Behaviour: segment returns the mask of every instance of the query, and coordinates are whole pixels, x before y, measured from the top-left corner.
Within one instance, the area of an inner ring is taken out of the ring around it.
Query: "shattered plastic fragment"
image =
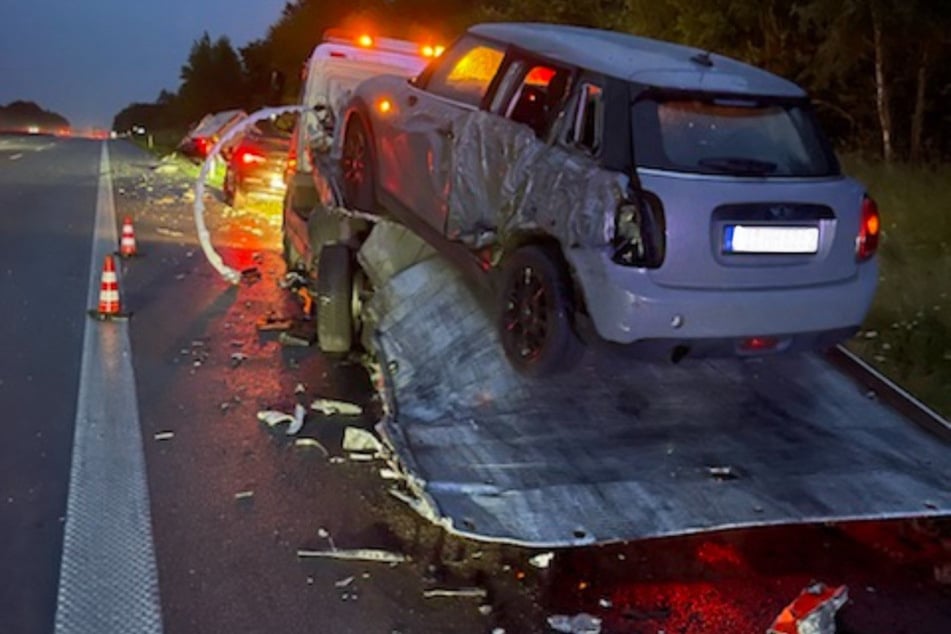
[[[298,333],[292,333],[288,331],[290,327],[289,325],[288,329],[280,333],[278,340],[283,346],[304,347],[308,347],[313,344],[313,339],[302,335]]]
[[[289,319],[275,316],[270,314],[261,318],[255,323],[258,330],[263,332],[268,331],[287,331],[291,326],[293,322]]]
[[[295,387],[294,392],[296,394],[302,394],[306,392],[306,388],[302,383],[298,383]]]
[[[329,456],[329,452],[320,442],[313,438],[299,438],[295,440],[295,446],[303,448],[318,448],[325,456]]]
[[[159,234],[168,237],[179,238],[184,237],[184,233],[180,231],[171,229],[164,227],[158,227],[154,230]]]
[[[157,441],[163,441],[172,439],[174,436],[174,432],[170,431],[163,432],[158,432],[154,434],[154,439]]]
[[[547,569],[550,565],[554,557],[554,553],[549,551],[549,552],[539,554],[534,556],[529,559],[529,563],[533,566],[540,569]]]
[[[242,491],[235,494],[234,497],[237,501],[238,500],[248,499],[254,496],[254,492],[250,490],[245,490],[247,491]]]
[[[472,587],[467,588],[450,589],[436,588],[423,591],[423,598],[472,598],[485,599],[488,593],[484,588]]]
[[[248,355],[238,352],[234,352],[236,353],[232,353],[230,358],[231,360],[232,367],[237,367],[246,360],[248,359]]]
[[[348,577],[344,578],[335,582],[335,587],[340,588],[344,588],[350,586],[354,580],[353,575]]]
[[[306,410],[303,405],[297,403],[295,407],[293,420],[286,431],[286,435],[295,435],[300,431],[303,425],[306,414]]]
[[[373,434],[366,430],[354,427],[347,427],[344,432],[344,436],[342,446],[345,451],[352,452],[357,452],[380,453],[382,450],[382,444]]]
[[[292,415],[282,412],[274,410],[264,410],[258,412],[257,417],[259,421],[264,423],[271,427],[284,423],[294,423],[294,418]]]
[[[361,415],[363,411],[361,407],[355,404],[348,402],[330,399],[318,398],[312,402],[311,409],[328,416],[336,415],[355,416]]]
[[[340,550],[336,549],[328,550],[312,550],[300,549],[296,552],[299,558],[328,558],[344,560],[362,561],[380,563],[401,563],[410,560],[407,556],[399,553],[377,549],[362,549]]]
[[[557,615],[549,616],[547,620],[550,628],[558,632],[569,634],[600,634],[602,621],[601,619],[586,613],[581,613],[573,616]]]
[[[781,612],[767,632],[767,634],[835,634],[835,614],[849,600],[846,585],[831,589],[820,582],[803,590],[801,594]]]

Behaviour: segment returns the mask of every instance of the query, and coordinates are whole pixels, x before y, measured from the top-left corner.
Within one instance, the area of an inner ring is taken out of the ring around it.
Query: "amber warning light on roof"
[[[374,41],[372,37],[368,34],[361,34],[357,39],[357,43],[361,46],[365,48],[369,48],[374,45]]]

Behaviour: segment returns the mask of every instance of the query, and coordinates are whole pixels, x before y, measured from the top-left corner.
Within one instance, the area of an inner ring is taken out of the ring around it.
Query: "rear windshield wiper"
[[[775,172],[778,166],[774,163],[760,160],[740,157],[712,157],[700,159],[697,163],[701,166],[721,172],[738,175],[766,175]]]

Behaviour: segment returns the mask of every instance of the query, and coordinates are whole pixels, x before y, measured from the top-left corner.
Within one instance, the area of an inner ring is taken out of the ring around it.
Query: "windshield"
[[[810,110],[797,104],[761,103],[754,101],[718,99],[705,100],[677,98],[668,100],[646,99],[637,101],[633,108],[635,153],[638,166],[697,173],[763,176],[814,177],[838,174],[838,166],[832,153],[828,150]]]

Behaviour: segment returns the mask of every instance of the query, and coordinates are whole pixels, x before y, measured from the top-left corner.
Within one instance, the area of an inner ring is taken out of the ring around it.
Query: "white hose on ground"
[[[204,220],[204,205],[203,201],[205,181],[221,149],[234,137],[256,122],[271,117],[296,112],[302,112],[310,108],[303,106],[296,105],[261,109],[251,114],[230,130],[213,146],[203,164],[195,185],[194,213],[197,233],[203,252],[209,262],[224,279],[233,285],[241,282],[241,272],[226,265],[211,243],[210,235]]]

